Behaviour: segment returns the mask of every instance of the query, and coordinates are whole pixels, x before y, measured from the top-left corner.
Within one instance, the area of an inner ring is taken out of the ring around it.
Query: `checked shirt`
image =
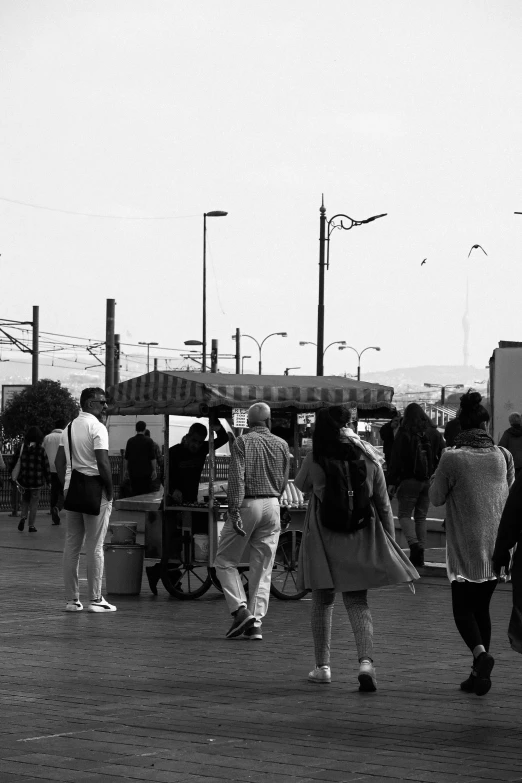
[[[239,510],[245,496],[269,496],[280,497],[288,477],[290,462],[290,452],[287,443],[280,438],[272,434],[266,426],[255,426],[247,434],[239,436],[232,445],[228,482],[228,496],[229,516],[233,519],[237,519],[240,515]]]

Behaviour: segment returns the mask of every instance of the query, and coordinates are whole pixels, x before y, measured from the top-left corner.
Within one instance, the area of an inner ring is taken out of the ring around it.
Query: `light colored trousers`
[[[240,512],[246,537],[242,537],[236,533],[229,518],[224,524],[214,564],[217,576],[220,581],[229,610],[232,613],[242,606],[247,606],[256,619],[256,624],[260,625],[267,611],[270,593],[271,574],[280,533],[280,515],[278,498],[263,498],[261,499],[244,499]],[[242,562],[242,558],[246,545],[250,544],[250,552],[248,576],[249,593],[248,602],[237,567]]]
[[[34,526],[38,507],[41,488],[22,488],[21,518],[28,518],[28,522],[29,526]]]
[[[101,597],[104,562],[103,544],[107,531],[112,508],[112,501],[108,501],[103,494],[99,515],[90,515],[66,510],[66,534],[63,561],[63,571],[66,595],[66,601],[79,600],[79,581],[78,577],[80,553],[85,541],[85,547],[89,601],[97,600]]]

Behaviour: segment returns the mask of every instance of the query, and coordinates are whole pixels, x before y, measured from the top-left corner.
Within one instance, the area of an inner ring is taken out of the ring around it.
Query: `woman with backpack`
[[[15,466],[13,474],[18,471],[13,477],[22,493],[21,518],[17,528],[21,533],[24,529],[25,523],[28,517],[29,524],[28,531],[32,533],[37,531],[34,525],[41,490],[46,484],[50,484],[51,477],[49,462],[43,444],[43,434],[37,426],[30,426],[27,431],[22,444],[15,452],[13,462]]]
[[[470,391],[461,397],[461,411],[459,415],[462,430],[455,440],[455,447],[443,453],[429,492],[431,502],[436,506],[446,504],[446,560],[448,577],[451,583],[452,605],[455,624],[462,638],[473,654],[472,674],[460,685],[462,690],[480,695],[486,694],[491,686],[490,676],[495,660],[489,653],[491,635],[490,602],[498,580],[492,562],[499,524],[514,476],[513,458],[509,452],[496,446],[486,431],[490,413],[481,405],[482,396],[477,392]]]
[[[424,551],[426,543],[427,517],[429,506],[429,481],[437,465],[444,446],[444,440],[420,405],[416,403],[410,403],[405,409],[402,424],[394,441],[389,469],[387,473],[388,491],[391,498],[397,493],[399,522],[410,549],[410,559],[413,565],[420,567],[424,565]]]
[[[314,642],[316,666],[308,675],[309,682],[322,684],[331,683],[330,656],[330,643],[335,593],[341,592],[355,638],[359,665],[359,689],[365,691],[376,691],[376,677],[373,661],[373,623],[367,599],[367,589],[410,582],[420,577],[395,542],[393,519],[380,459],[368,444],[349,435],[347,428],[352,410],[346,406],[335,406],[318,411],[313,436],[313,450],[306,457],[294,482],[297,487],[310,495],[299,555],[298,587],[312,591],[312,606],[311,623]]]

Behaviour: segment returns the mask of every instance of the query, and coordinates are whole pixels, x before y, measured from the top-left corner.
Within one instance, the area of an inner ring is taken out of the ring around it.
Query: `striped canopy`
[[[154,371],[111,387],[108,391],[112,401],[109,413],[124,415],[158,414],[206,416],[211,408],[221,415],[230,415],[230,410],[236,408],[247,408],[257,401],[265,401],[271,408],[306,412],[333,405],[348,404],[357,409],[360,417],[387,415],[392,408],[393,388],[341,377],[240,375],[167,371]]]

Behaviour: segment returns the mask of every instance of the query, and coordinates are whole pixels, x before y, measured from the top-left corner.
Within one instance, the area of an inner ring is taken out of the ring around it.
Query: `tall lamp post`
[[[287,337],[287,332],[275,332],[277,333],[272,333],[263,339],[260,344],[257,339],[250,335],[243,334],[242,337],[246,337],[254,341],[258,347],[259,351],[259,357],[258,374],[261,375],[262,373],[262,349],[263,345],[270,337],[274,336],[278,336]],[[232,339],[236,340],[236,335],[232,335]]]
[[[149,365],[150,345],[155,346],[159,344],[158,342],[144,342],[140,341],[139,344],[147,346],[147,374],[149,371]]]
[[[430,388],[441,388],[441,405],[444,406],[446,399],[446,389],[460,389],[464,388],[464,384],[449,384],[445,385],[430,383],[424,383],[424,386]]]
[[[207,217],[222,217],[227,216],[228,212],[216,210],[204,213],[203,250],[203,305],[202,346],[202,372],[206,372],[206,347],[207,343],[206,332],[206,230],[206,221]]]
[[[329,347],[333,345],[339,344],[340,346],[344,346],[346,345],[346,341],[335,341],[333,342],[332,342],[324,348],[322,356],[323,358],[323,370],[324,368],[324,356]],[[300,341],[299,344],[300,346],[311,345],[317,346],[318,345],[314,342],[308,341]],[[321,375],[323,374],[321,371]]]
[[[374,346],[369,346],[365,348],[360,352],[351,346],[339,346],[339,350],[349,349],[353,350],[357,354],[358,358],[357,376],[357,380],[360,381],[361,377],[361,372],[360,367],[361,357],[364,352],[368,350],[372,350],[381,351],[380,347]]]
[[[327,221],[323,195],[322,204],[320,208],[320,240],[319,263],[319,291],[317,345],[317,375],[322,377],[323,373],[324,345],[324,270],[329,268],[329,247],[330,237],[334,229],[338,229],[349,230],[355,226],[371,222],[379,218],[386,216],[387,213],[376,215],[360,221],[355,220],[347,215],[341,214],[336,214]],[[333,222],[337,219],[339,219],[338,223]]]

